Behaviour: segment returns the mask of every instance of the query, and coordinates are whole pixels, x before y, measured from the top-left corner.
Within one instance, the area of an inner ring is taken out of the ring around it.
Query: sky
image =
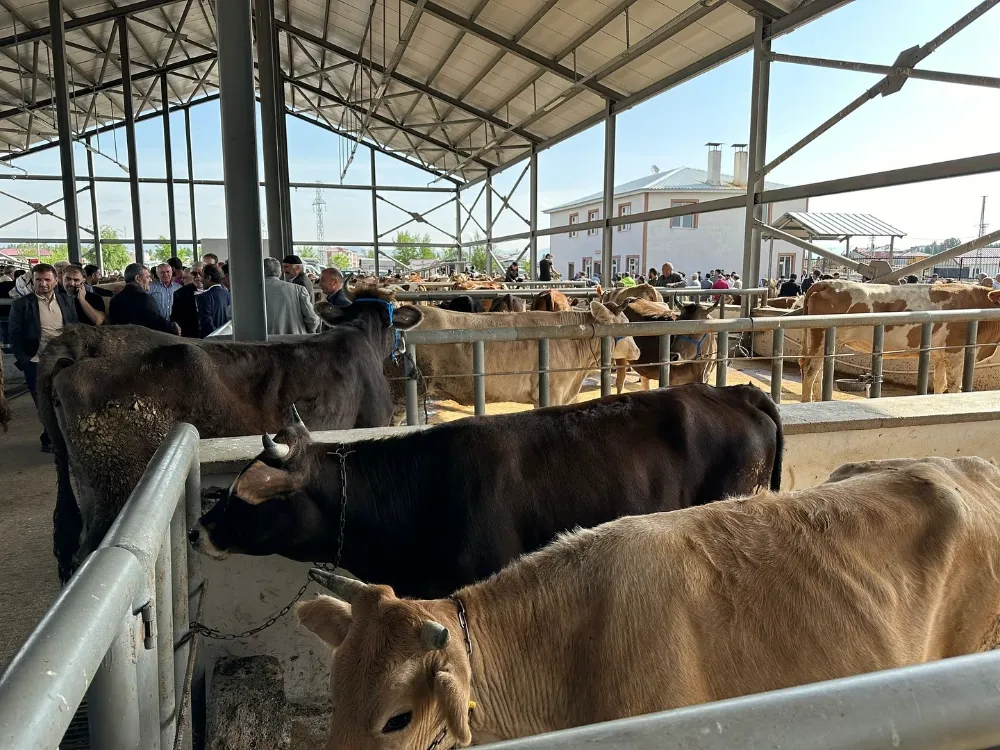
[[[898,94],[873,100],[773,171],[768,180],[793,185],[1000,151],[1000,90],[910,79]],[[705,168],[707,141],[724,142],[723,172],[731,171],[731,143],[749,140],[750,56],[745,55],[618,115],[615,184],[647,175],[654,164],[662,171],[681,166]],[[978,0],[858,0],[774,42],[775,52],[891,64],[901,50],[929,41],[977,4]],[[1000,173],[811,199],[809,210],[871,213],[908,234],[898,246],[907,247],[955,236],[968,240],[978,234],[982,196],[987,196],[986,230],[1000,228]],[[875,75],[776,63],[772,64],[767,156],[773,158],[880,79]],[[542,210],[602,189],[603,125],[598,125],[539,154],[539,205]],[[1000,37],[1000,8],[994,9],[927,58],[919,68],[1000,77],[1000,58],[993,46]],[[345,141],[337,136],[289,116],[287,124],[291,181],[338,183]],[[323,190],[325,239],[348,244],[371,241],[371,200],[369,191]],[[223,178],[218,103],[213,102],[191,109],[194,171],[197,178]],[[156,118],[137,125],[138,169],[142,177],[164,177],[163,124]],[[97,190],[101,222],[116,227],[123,236],[133,235],[128,184],[101,184]],[[196,200],[199,238],[226,237],[223,187],[198,186]],[[141,185],[142,233],[147,240],[168,234],[165,185]],[[433,177],[396,159],[376,153],[379,185],[429,186]],[[315,241],[314,188],[292,190],[294,241]],[[0,239],[63,237],[65,223],[51,217],[29,217],[0,230]],[[61,183],[3,179],[0,190],[27,200],[47,202],[61,196]],[[426,211],[449,198],[441,193],[386,192],[381,195],[407,210]],[[183,114],[171,116],[175,177],[187,177]],[[58,150],[52,149],[15,162],[32,174],[59,174]],[[369,185],[369,150],[360,146],[343,183]],[[176,215],[179,239],[191,237],[190,210],[186,186],[177,186]],[[124,131],[100,136],[99,150],[126,163]],[[404,223],[408,215],[382,201],[378,211],[380,233]],[[427,219],[444,231],[455,229],[454,202],[427,214]],[[523,231],[528,227],[509,210],[495,224],[495,236]],[[506,195],[521,173],[522,163],[496,175],[494,185]],[[30,209],[0,194],[0,224]],[[528,179],[523,179],[510,204],[524,216],[528,214]],[[96,157],[97,174],[125,177],[127,173],[108,158]],[[79,201],[81,224],[91,226],[90,197],[84,192]],[[87,174],[84,150],[77,146],[77,174]],[[422,224],[434,242],[449,242],[444,233]],[[470,206],[481,186],[462,193],[462,201]],[[479,223],[485,224],[484,200],[473,213]],[[501,247],[499,252],[520,250],[524,242]],[[539,227],[548,226],[548,216],[539,214]],[[0,166],[0,176],[17,172]],[[472,223],[463,239],[471,239]]]

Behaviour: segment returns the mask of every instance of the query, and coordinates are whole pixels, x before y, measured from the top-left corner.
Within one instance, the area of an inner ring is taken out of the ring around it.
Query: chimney
[[[707,184],[716,186],[721,185],[721,143],[715,142],[710,142],[705,145],[709,147],[707,167]]]
[[[731,146],[737,150],[734,153],[733,180],[734,185],[740,187],[746,187],[748,179],[748,153],[746,150],[747,144],[743,143],[735,143]]]

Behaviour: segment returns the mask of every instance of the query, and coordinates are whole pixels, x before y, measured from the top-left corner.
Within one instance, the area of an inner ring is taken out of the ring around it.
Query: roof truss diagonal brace
[[[456,198],[450,197],[443,202],[433,207],[422,213],[408,210],[391,201],[380,195],[376,195],[378,199],[410,216],[408,220],[397,226],[383,232],[378,235],[378,239],[385,237],[412,223],[417,223],[426,224],[443,234],[454,242],[457,242],[457,237],[453,234],[444,230],[427,220],[426,216],[431,213],[452,203]]]
[[[995,230],[955,247],[895,270],[887,276],[877,279],[886,283],[895,283],[901,278],[938,264],[942,261],[963,255],[986,246],[1000,239],[1000,230]]]
[[[1000,0],[984,0],[982,2],[932,40],[925,45],[912,47],[900,53],[891,67],[893,71],[838,112],[829,118],[765,166],[764,174],[769,173],[775,168],[865,104],[880,95],[888,96],[899,91],[905,83],[908,77],[903,71],[911,69],[935,51],[943,44],[998,4]]]
[[[417,0],[405,0],[410,4],[418,6],[422,5],[427,13],[465,32],[484,40],[509,53],[535,65],[572,83],[578,80],[579,76],[575,71],[548,57],[532,50],[460,15],[434,2]],[[585,84],[585,88],[605,99],[619,100],[623,98],[624,94],[598,82],[594,81]]]
[[[531,166],[529,161],[521,172],[519,176],[512,187],[505,196],[490,183],[489,188],[500,200],[502,205],[493,218],[494,223],[499,219],[505,209],[509,209],[513,213],[526,224],[530,225],[530,221],[526,218],[511,205],[510,201]]]

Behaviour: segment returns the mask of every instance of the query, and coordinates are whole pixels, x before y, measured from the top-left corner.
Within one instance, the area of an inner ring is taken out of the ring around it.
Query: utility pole
[[[983,195],[982,198],[980,219],[979,226],[979,232],[978,236],[981,237],[985,234],[987,226],[985,219],[985,213],[987,196]],[[981,273],[982,265],[982,249],[980,248],[977,252],[977,262],[979,266],[979,273]]]

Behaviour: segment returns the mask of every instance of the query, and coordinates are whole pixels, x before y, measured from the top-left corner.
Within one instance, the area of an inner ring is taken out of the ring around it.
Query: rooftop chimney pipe
[[[707,167],[707,184],[715,186],[721,185],[721,143],[715,142],[710,142],[705,145],[709,147]]]
[[[731,146],[737,150],[734,153],[733,182],[735,186],[742,187],[746,187],[748,180],[748,153],[746,149],[747,144],[741,143],[735,143]]]

